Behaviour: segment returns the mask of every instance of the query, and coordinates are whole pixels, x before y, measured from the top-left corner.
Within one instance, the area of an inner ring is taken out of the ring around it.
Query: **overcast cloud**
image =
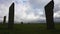
[[[44,7],[47,3],[51,1],[52,0],[0,0],[0,21],[3,21],[3,17],[6,16],[7,16],[7,20],[8,22],[8,17],[9,7],[14,1],[15,5],[15,17],[14,21],[17,22],[21,22],[22,21],[26,23],[29,22],[46,22],[45,14]],[[60,0],[54,0],[55,5],[53,6],[55,6],[54,9],[54,21],[60,22],[57,20],[60,20],[60,3],[59,5],[60,1]]]

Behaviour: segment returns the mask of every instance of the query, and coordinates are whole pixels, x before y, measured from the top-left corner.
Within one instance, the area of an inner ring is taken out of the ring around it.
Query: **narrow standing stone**
[[[14,3],[12,3],[12,4],[9,8],[9,12],[8,23],[8,29],[13,29],[14,19]]]
[[[53,0],[51,1],[45,6],[45,10],[46,18],[47,25],[47,29],[54,29],[55,28],[54,25],[53,15],[54,11],[53,13],[54,5],[54,1]]]
[[[3,23],[4,25],[6,22],[6,16],[4,16]]]

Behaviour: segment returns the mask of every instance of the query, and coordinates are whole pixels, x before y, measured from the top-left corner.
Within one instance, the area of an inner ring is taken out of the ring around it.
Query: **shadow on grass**
[[[32,29],[34,30],[30,29],[32,30],[26,29],[25,30],[19,29],[14,29],[15,34],[18,34],[16,33],[21,34],[60,34],[60,30],[54,29],[56,30],[52,30],[42,29]]]
[[[54,30],[50,30],[51,32],[60,33],[60,30],[56,29]]]
[[[52,30],[42,29],[38,28],[34,29],[23,29],[25,30],[21,29],[15,29],[15,28],[12,30],[7,31],[9,30],[5,28],[0,28],[0,34],[60,34],[60,30],[56,29]]]

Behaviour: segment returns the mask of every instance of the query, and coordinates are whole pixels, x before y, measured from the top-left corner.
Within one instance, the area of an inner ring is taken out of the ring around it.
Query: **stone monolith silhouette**
[[[9,8],[9,12],[8,23],[8,29],[13,29],[14,19],[14,3],[12,3],[12,4]]]
[[[47,28],[48,29],[54,29],[54,24],[53,15],[54,11],[53,13],[54,7],[54,1],[52,0],[45,6],[45,12],[46,16]]]
[[[23,24],[23,22],[20,23]]]
[[[6,22],[6,16],[4,16],[3,23],[4,25]]]

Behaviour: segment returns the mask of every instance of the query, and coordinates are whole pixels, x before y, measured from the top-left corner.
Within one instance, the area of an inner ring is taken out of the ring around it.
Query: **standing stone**
[[[12,4],[9,8],[9,12],[8,23],[8,29],[13,29],[14,19],[14,3],[12,3]]]
[[[23,22],[20,23],[23,24]]]
[[[4,16],[3,23],[4,25],[6,22],[6,16]]]
[[[54,5],[54,1],[53,0],[51,1],[45,6],[45,10],[46,18],[47,25],[47,29],[54,29],[54,24],[53,15],[54,11],[53,13]]]

